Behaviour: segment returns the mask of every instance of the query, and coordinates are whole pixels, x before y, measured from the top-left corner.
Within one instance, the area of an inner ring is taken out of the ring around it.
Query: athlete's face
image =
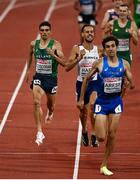
[[[106,43],[105,46],[105,50],[108,57],[115,57],[117,52],[117,47],[116,46],[115,41],[110,41]]]
[[[84,41],[88,42],[92,42],[94,38],[94,27],[90,26],[86,26],[83,31],[82,33],[82,37]]]
[[[120,6],[119,9],[119,18],[123,19],[127,19],[128,13],[128,7],[126,6]]]
[[[40,29],[40,35],[43,40],[47,40],[51,33],[50,27],[46,26],[41,26]]]

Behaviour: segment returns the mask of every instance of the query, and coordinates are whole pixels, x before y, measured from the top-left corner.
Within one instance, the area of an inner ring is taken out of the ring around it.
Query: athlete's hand
[[[135,85],[134,84],[130,84],[130,89],[134,89],[135,87]]]
[[[87,52],[83,49],[84,50],[80,50],[78,59],[80,60],[83,59],[83,58],[86,53]]]
[[[49,48],[46,48],[47,52],[52,56],[54,57],[55,55],[54,50]]]
[[[84,101],[82,100],[81,102],[80,99],[77,103],[77,108],[80,110],[82,110],[84,106]]]

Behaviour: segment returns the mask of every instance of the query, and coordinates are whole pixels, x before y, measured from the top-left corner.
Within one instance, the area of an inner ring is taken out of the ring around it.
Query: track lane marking
[[[16,2],[16,0],[12,0],[12,2],[11,0],[9,4],[4,11],[0,16],[0,24],[4,19],[14,6]]]

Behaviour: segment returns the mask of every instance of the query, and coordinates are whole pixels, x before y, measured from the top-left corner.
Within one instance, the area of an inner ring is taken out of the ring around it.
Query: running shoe
[[[95,135],[91,135],[91,146],[94,147],[99,147],[99,143]]]
[[[113,175],[113,172],[110,171],[107,167],[108,166],[104,166],[100,168],[100,173],[104,175],[109,176]]]
[[[88,133],[86,132],[87,133],[82,133],[82,142],[84,146],[88,146],[89,144]]]
[[[36,136],[35,144],[36,142],[38,146],[42,144],[43,142],[44,137],[45,138],[44,134],[42,132],[38,132]]]
[[[52,120],[53,118],[53,113],[49,114],[49,110],[48,109],[47,114],[45,118],[45,122],[47,123],[47,122]]]

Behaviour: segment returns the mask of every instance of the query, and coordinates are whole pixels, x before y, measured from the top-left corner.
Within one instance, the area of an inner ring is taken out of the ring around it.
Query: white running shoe
[[[48,109],[47,114],[45,118],[45,123],[48,123],[49,120],[50,122],[53,118],[53,113],[51,114],[49,114],[49,110]]]
[[[42,132],[38,132],[36,136],[35,144],[36,142],[38,145],[38,146],[42,144],[43,142],[44,137],[45,138],[44,134]]]
[[[113,175],[113,171],[112,173],[106,166],[104,166],[100,168],[100,173],[106,175],[106,176],[110,176]]]

